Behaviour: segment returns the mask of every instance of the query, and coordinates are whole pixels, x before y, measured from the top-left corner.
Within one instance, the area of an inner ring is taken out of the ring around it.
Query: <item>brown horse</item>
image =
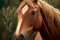
[[[39,31],[41,35],[39,36],[42,36],[43,40],[60,40],[60,17],[59,19],[60,15],[60,11],[57,9],[56,9],[44,1],[40,0],[37,1],[37,2],[33,0],[26,0],[22,1],[18,9],[17,8],[18,18],[18,23],[17,28],[14,34],[14,39],[17,40],[23,40],[27,39],[25,40],[29,40],[29,39],[31,36],[35,31]],[[24,39],[24,38],[25,38],[25,39]]]

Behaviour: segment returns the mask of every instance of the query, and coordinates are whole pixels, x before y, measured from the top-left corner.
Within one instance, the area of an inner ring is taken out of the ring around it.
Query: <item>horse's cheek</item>
[[[42,25],[42,20],[43,22],[42,16],[39,16],[39,17],[36,22],[34,26],[34,30],[40,30],[40,29]]]
[[[37,22],[34,26],[34,28],[33,26],[34,30],[40,30],[41,26],[41,23]]]

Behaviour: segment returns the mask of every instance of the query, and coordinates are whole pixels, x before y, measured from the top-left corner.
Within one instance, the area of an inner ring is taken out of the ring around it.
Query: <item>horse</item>
[[[18,24],[16,30],[14,34],[14,39],[17,40],[29,40],[29,39],[33,33],[39,31],[40,35],[43,40],[60,40],[60,17],[59,19],[60,15],[60,11],[57,9],[53,7],[53,6],[42,0],[37,0],[37,2],[33,0],[23,0],[18,8],[16,12],[18,13]]]

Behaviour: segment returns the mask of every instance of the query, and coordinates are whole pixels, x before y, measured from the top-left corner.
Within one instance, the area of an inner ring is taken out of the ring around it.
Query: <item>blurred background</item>
[[[18,16],[16,12],[16,10],[21,2],[18,0],[0,0],[0,40],[12,40],[12,37],[17,25],[17,16]],[[60,11],[60,0],[43,0],[45,1],[54,6],[54,7],[59,9]]]

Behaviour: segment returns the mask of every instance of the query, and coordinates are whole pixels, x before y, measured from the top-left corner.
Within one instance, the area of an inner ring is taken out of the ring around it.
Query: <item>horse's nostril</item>
[[[19,40],[24,40],[24,36],[21,34],[20,33]]]
[[[12,39],[15,40],[25,40],[23,35],[21,33],[20,36],[18,36],[14,35]]]

